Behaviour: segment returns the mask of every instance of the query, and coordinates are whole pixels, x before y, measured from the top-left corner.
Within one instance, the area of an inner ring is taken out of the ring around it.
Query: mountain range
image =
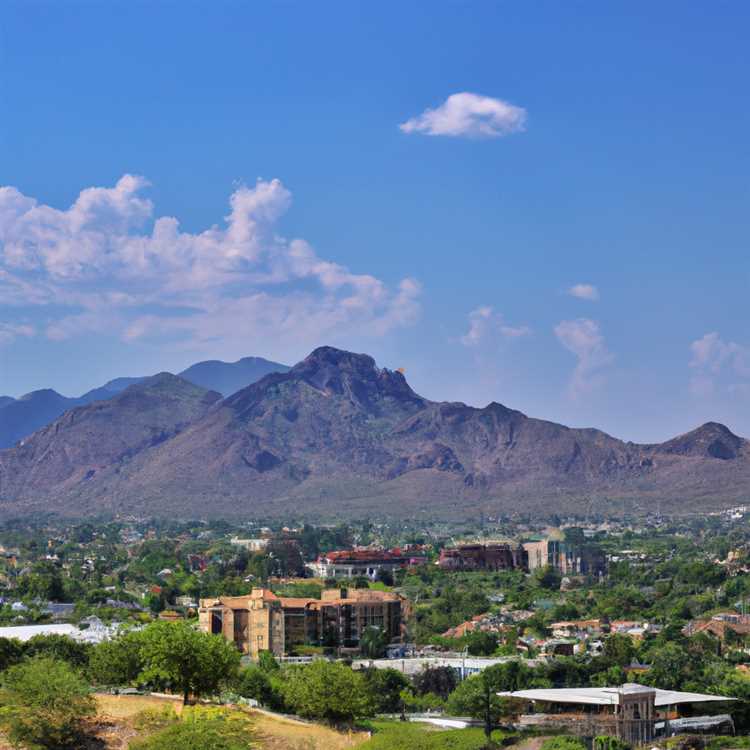
[[[649,445],[624,442],[595,429],[577,429],[530,417],[494,402],[483,408],[425,399],[413,391],[401,372],[379,368],[371,357],[322,346],[288,371],[271,373],[227,396],[166,372],[140,381],[108,399],[72,409],[0,455],[0,513],[11,514],[46,511],[74,515],[120,512],[191,517],[214,515],[253,516],[257,515],[463,517],[480,512],[530,514],[597,512],[603,514],[704,511],[747,502],[750,491],[750,443],[718,423],[709,423],[667,442]]]
[[[51,389],[44,389],[31,392],[17,399],[0,395],[0,449],[10,447],[26,436],[48,424],[65,412],[76,407],[111,398],[133,384],[143,381],[144,377],[119,377],[78,397],[66,397]],[[258,357],[246,357],[232,363],[213,360],[196,363],[179,374],[183,379],[210,390],[215,390],[225,397],[271,372],[286,372],[290,367]]]

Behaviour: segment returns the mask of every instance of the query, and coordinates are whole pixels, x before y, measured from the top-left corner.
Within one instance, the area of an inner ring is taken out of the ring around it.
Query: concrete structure
[[[495,657],[470,657],[465,655],[457,654],[458,655],[430,656],[420,656],[390,659],[363,660],[354,662],[352,666],[356,669],[373,667],[379,669],[395,669],[408,676],[412,676],[428,668],[445,667],[453,668],[460,680],[481,672],[487,668],[499,664],[518,660],[518,657],[511,656]],[[533,667],[543,663],[541,660],[524,659],[523,663]]]
[[[367,627],[379,627],[390,641],[401,641],[404,635],[406,616],[406,600],[397,594],[366,589],[335,589],[322,591],[322,599],[279,597],[266,589],[256,588],[247,596],[200,600],[199,621],[201,629],[207,632],[218,634],[235,643],[240,652],[256,660],[261,651],[267,650],[279,657],[289,654],[298,646],[311,645],[343,649],[357,649],[361,635]]]
[[[731,697],[662,690],[633,683],[629,683],[619,687],[589,688],[535,689],[501,693],[499,695],[526,701],[534,708],[534,712],[520,717],[520,725],[527,727],[565,729],[574,734],[584,737],[603,735],[615,736],[634,746],[653,740],[656,735],[657,720],[661,719],[668,731],[669,721],[679,718],[679,705],[733,701]]]
[[[426,564],[427,560],[424,554],[420,554],[423,550],[414,550],[395,548],[391,550],[360,548],[359,549],[332,551],[321,555],[313,562],[305,564],[315,577],[324,578],[351,578],[360,576],[375,580],[381,571],[386,571],[392,574],[397,570],[408,567]]]
[[[230,540],[230,544],[241,547],[251,552],[262,552],[269,545],[269,538],[251,538],[243,539],[236,537],[232,537]]]
[[[527,553],[521,545],[504,542],[503,543],[471,544],[463,544],[456,547],[441,550],[438,565],[442,568],[448,570],[496,570],[527,569]]]
[[[602,551],[595,547],[572,545],[560,539],[547,538],[542,540],[526,542],[522,545],[528,556],[528,568],[531,572],[539,568],[549,566],[566,576],[587,575],[598,576],[606,573],[606,557]]]

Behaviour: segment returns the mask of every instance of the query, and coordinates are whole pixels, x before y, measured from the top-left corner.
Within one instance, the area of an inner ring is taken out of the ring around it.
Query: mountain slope
[[[94,479],[98,471],[124,465],[139,453],[175,436],[187,425],[206,414],[220,398],[220,394],[203,389],[168,373],[162,373],[131,386],[112,398],[70,410],[11,450],[0,452],[0,497],[14,496],[32,499],[50,492],[59,497]]]
[[[178,374],[182,378],[202,387],[219,392],[226,397],[274,372],[287,372],[290,367],[258,357],[246,357],[231,363],[215,360],[210,360],[197,363]]]
[[[78,397],[66,397],[50,389],[34,391],[16,400],[9,397],[0,397],[0,449],[10,447],[23,438],[47,425],[65,412],[76,407],[111,398],[130,386],[146,380],[142,377],[119,377]],[[287,366],[256,357],[247,357],[232,363],[209,361],[196,363],[179,374],[183,379],[208,390],[214,390],[226,396],[255,382],[270,372],[288,372]]]
[[[378,368],[370,356],[321,347],[286,373],[273,373],[219,402],[217,395],[182,416],[179,429],[166,427],[160,440],[135,439],[139,450],[101,450],[98,446],[132,420],[141,419],[140,406],[125,411],[116,397],[107,416],[90,429],[91,412],[78,410],[31,437],[19,448],[0,453],[0,499],[12,508],[33,498],[46,498],[48,508],[76,512],[91,508],[157,513],[248,515],[296,513],[310,515],[382,514],[463,516],[481,509],[498,512],[649,511],[659,502],[663,510],[685,511],[746,501],[750,479],[750,445],[721,425],[710,423],[661,445],[627,444],[595,429],[575,429],[536,419],[496,403],[480,409],[459,403],[431,402],[413,392],[401,373]],[[160,419],[172,416],[155,401],[146,408],[152,436]],[[50,446],[67,454],[62,468],[48,457]]]

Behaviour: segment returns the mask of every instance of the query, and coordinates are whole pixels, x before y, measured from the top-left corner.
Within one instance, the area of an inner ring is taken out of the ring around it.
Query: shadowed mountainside
[[[68,410],[103,400],[110,399],[130,386],[143,381],[144,377],[119,377],[78,397],[65,397],[50,388],[31,392],[20,398],[0,397],[0,449],[9,447],[48,424]],[[196,363],[178,375],[183,379],[207,389],[216,391],[226,396],[258,380],[270,372],[288,372],[288,366],[255,357],[247,357],[231,363],[216,360]]]
[[[189,516],[283,514],[330,515],[375,514],[462,516],[482,510],[500,512],[634,512],[661,509],[679,512],[744,502],[750,477],[750,445],[715,422],[659,445],[627,444],[595,429],[575,429],[536,419],[493,402],[484,408],[427,400],[413,392],[401,373],[378,368],[371,357],[322,346],[286,373],[273,373],[219,402],[218,395],[192,393],[179,417],[160,405],[160,399],[185,399],[183,380],[171,376],[165,391],[141,402],[133,400],[126,415],[119,396],[95,421],[96,430],[88,426],[97,412],[88,407],[70,412],[11,450],[0,452],[0,497],[9,512],[33,501],[48,510],[77,514],[91,510],[178,513]],[[112,432],[120,436],[114,447],[105,451],[91,443],[106,445]],[[127,430],[131,419],[141,426],[131,438]],[[141,384],[121,394],[140,394]],[[62,452],[66,458],[60,464],[51,460]]]

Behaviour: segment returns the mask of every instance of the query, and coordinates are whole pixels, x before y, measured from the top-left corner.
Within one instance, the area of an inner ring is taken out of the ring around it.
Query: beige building
[[[367,627],[378,627],[385,633],[389,642],[398,642],[404,638],[406,614],[406,600],[398,594],[366,589],[335,589],[323,591],[321,599],[278,597],[268,589],[255,588],[249,595],[200,600],[199,625],[205,632],[220,634],[234,643],[241,652],[257,659],[260,651],[267,650],[278,656],[289,655],[297,646],[308,645],[357,649],[361,635]]]

